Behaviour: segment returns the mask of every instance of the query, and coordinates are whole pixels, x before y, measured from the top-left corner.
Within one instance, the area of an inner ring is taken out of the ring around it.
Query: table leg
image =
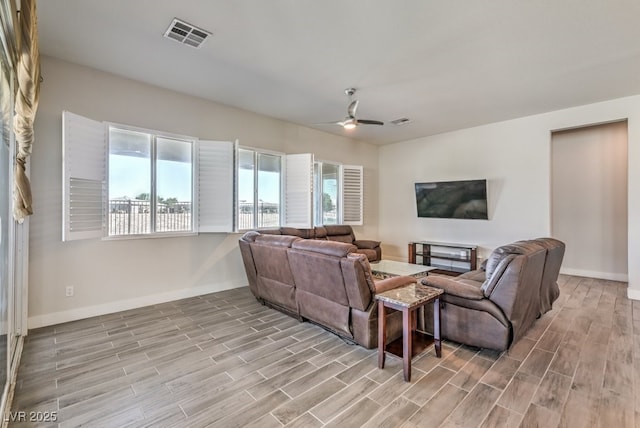
[[[437,357],[441,358],[441,351],[440,318],[440,299],[436,298],[434,301],[434,323],[433,332],[435,352]]]
[[[407,308],[402,309],[403,323],[403,362],[404,380],[409,383],[411,376],[411,369],[412,349],[411,310]]]
[[[385,360],[385,354],[386,332],[386,318],[384,302],[380,299],[378,302],[378,366],[380,369],[384,368]]]

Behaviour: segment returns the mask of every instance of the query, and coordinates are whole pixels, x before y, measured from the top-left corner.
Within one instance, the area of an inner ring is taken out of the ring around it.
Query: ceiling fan
[[[355,88],[345,88],[345,93],[349,98],[350,102],[347,109],[347,115],[342,121],[338,121],[325,123],[322,124],[333,124],[341,126],[345,129],[349,130],[354,128],[360,125],[384,125],[384,122],[376,120],[362,119],[357,118],[356,114],[359,102],[360,101],[352,99],[354,94],[355,94],[356,90]]]

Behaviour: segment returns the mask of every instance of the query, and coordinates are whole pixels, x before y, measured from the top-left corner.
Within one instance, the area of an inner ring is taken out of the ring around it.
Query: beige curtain
[[[36,6],[36,0],[22,0],[21,4],[18,30],[18,60],[17,75],[18,85],[15,102],[14,130],[17,146],[14,199],[14,218],[21,223],[25,217],[33,213],[32,206],[31,186],[26,173],[26,162],[31,152],[34,136],[33,126],[39,99],[40,75],[40,61],[39,57]]]
[[[11,134],[13,125],[11,120],[14,107],[14,96],[12,80],[13,73],[9,71],[14,69],[17,60],[16,36],[14,26],[17,21],[17,14],[14,1],[0,0],[0,40],[4,49],[6,54],[2,60],[8,62],[4,66],[8,72],[2,73],[0,85],[0,105],[2,128],[2,135],[3,143],[8,145],[10,141],[9,135]]]

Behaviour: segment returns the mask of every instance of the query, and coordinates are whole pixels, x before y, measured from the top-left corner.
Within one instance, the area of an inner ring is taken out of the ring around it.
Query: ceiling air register
[[[172,39],[178,42],[198,49],[207,39],[212,33],[200,28],[194,26],[186,22],[176,18],[175,17],[166,32],[165,31],[164,37]]]

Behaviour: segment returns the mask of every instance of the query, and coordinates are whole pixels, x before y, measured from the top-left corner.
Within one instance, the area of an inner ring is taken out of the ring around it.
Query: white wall
[[[385,256],[406,261],[407,243],[413,240],[436,240],[477,244],[481,246],[480,252],[485,257],[495,247],[516,240],[550,235],[550,151],[551,131],[605,122],[628,119],[628,224],[629,296],[640,300],[640,222],[640,95],[527,117],[384,146],[380,148],[380,213],[379,230]],[[489,221],[417,218],[414,191],[414,182],[462,179],[488,178]]]
[[[43,56],[41,97],[35,125],[36,141],[31,159],[31,177],[33,189],[35,214],[31,218],[29,273],[29,324],[31,328],[214,291],[247,285],[246,278],[237,244],[238,234],[205,234],[195,237],[145,239],[137,240],[61,242],[61,183],[62,141],[61,111],[66,110],[94,119],[126,124],[207,139],[226,140],[239,139],[242,145],[290,153],[312,152],[322,159],[365,166],[365,226],[355,229],[357,236],[377,239],[378,146],[339,137],[123,78],[110,74]],[[65,286],[75,286],[75,297],[65,297]]]
[[[551,194],[551,227],[552,235],[567,244],[563,264],[563,271],[575,275],[623,281],[628,281],[627,204],[628,191],[627,182],[628,171],[627,146],[627,123],[623,121],[568,130],[553,133],[551,148]]]

